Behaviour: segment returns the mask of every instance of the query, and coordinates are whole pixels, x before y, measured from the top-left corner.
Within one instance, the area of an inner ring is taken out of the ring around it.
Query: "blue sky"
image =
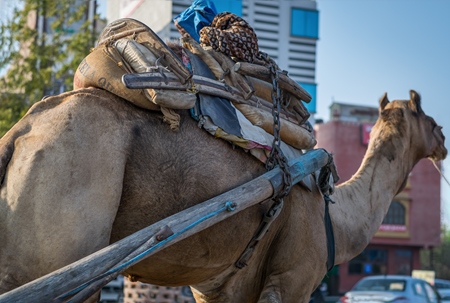
[[[317,117],[329,121],[329,107],[333,100],[345,103],[378,106],[378,100],[386,91],[390,100],[409,98],[409,90],[414,89],[422,95],[422,106],[425,112],[436,120],[442,126],[447,139],[446,146],[450,150],[450,90],[450,53],[450,0],[317,0],[317,6],[320,13],[316,79],[317,85]],[[450,186],[441,180],[441,197],[444,222],[450,227]],[[450,160],[445,160],[443,169],[445,177],[450,180]]]

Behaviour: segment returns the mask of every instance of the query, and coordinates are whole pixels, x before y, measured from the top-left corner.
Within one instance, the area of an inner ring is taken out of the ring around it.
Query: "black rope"
[[[332,269],[335,263],[335,240],[333,227],[331,219],[329,212],[329,205],[330,203],[334,204],[335,202],[328,196],[334,193],[334,184],[339,180],[339,176],[334,163],[332,154],[327,152],[328,156],[328,161],[326,165],[321,168],[318,178],[317,182],[321,192],[324,198],[325,206],[324,222],[325,226],[326,235],[327,243],[327,262],[326,264],[328,272]]]

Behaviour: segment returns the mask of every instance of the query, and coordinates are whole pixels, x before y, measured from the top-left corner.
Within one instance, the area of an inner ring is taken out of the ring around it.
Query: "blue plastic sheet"
[[[190,34],[192,38],[199,42],[199,33],[201,29],[205,26],[209,26],[217,14],[217,11],[213,1],[207,0],[195,0],[190,7],[173,19]]]

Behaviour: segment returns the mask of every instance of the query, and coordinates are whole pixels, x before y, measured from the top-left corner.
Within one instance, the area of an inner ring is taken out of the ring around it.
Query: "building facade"
[[[289,1],[279,0],[268,1],[264,0],[211,0],[215,5],[218,12],[228,11],[244,18],[254,29],[258,37],[259,48],[276,61],[280,68],[289,72],[289,76],[309,92],[314,99],[306,106],[311,113],[316,113],[316,85],[315,81],[316,67],[316,51],[319,28],[319,14],[315,0],[293,0]],[[108,0],[107,11],[108,22],[121,18],[133,18],[145,23],[163,39],[178,39],[180,35],[172,20],[192,4],[192,0]]]
[[[358,256],[349,262],[339,265],[338,269],[333,272],[336,276],[330,278],[330,289],[337,294],[350,290],[357,281],[366,275],[387,274],[395,274],[410,275],[413,269],[420,269],[420,250],[431,248],[440,244],[440,174],[429,160],[423,159],[414,168],[408,177],[405,189],[394,198],[387,214],[381,226],[366,249]],[[318,147],[322,147],[333,154],[336,165],[342,181],[349,180],[359,167],[366,151],[370,136],[370,131],[378,116],[378,108],[367,107],[337,103],[333,103],[330,108],[330,122],[315,125],[316,136]]]

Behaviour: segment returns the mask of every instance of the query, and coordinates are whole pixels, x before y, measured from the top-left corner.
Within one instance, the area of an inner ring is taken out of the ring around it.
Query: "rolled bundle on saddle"
[[[131,19],[119,19],[106,27],[98,39],[98,44],[80,64],[74,76],[74,89],[93,86],[107,90],[142,108],[163,112],[165,121],[175,130],[179,127],[179,115],[175,113],[173,109],[190,109],[195,105],[196,95],[192,92],[185,90],[169,90],[148,88],[142,89],[128,89],[122,81],[122,76],[126,74],[141,73],[152,71],[159,71],[163,69],[176,75],[181,83],[186,83],[193,75],[157,35],[142,23]]]
[[[77,70],[74,83],[75,88],[94,86],[108,90],[142,108],[159,111],[163,107],[174,109],[190,109],[195,105],[196,95],[185,91],[171,91],[156,89],[151,89],[132,90],[127,88],[123,83],[121,79],[124,74],[133,73],[142,73],[151,71],[156,66],[155,63],[158,60],[154,54],[141,44],[129,39],[119,39],[112,45],[100,45],[89,54],[82,62]]]
[[[100,45],[93,50],[80,64],[77,69],[74,78],[74,89],[89,87],[98,87],[109,91],[119,96],[140,107],[152,110],[160,110],[160,106],[148,100],[143,90],[131,90],[125,87],[121,80],[122,75],[134,72],[130,66],[124,61],[120,53],[114,46]]]
[[[272,135],[274,135],[274,131],[273,127],[274,119],[271,113],[272,105],[272,99],[273,85],[265,81],[270,79],[268,68],[263,66],[258,66],[259,71],[255,73],[255,70],[245,64],[243,69],[240,62],[237,63],[223,53],[218,52],[209,47],[201,46],[191,37],[186,35],[181,38],[182,46],[201,58],[209,67],[214,74],[216,78],[224,81],[229,85],[238,88],[242,93],[249,100],[248,104],[236,102],[232,100],[233,104],[252,124],[261,128]],[[298,89],[298,84],[292,85],[292,80],[287,81],[283,81],[282,87],[290,87],[284,94],[284,98],[287,104],[280,116],[280,137],[282,141],[297,149],[311,149],[317,143],[311,131],[304,125],[309,117],[309,113],[301,102],[300,97],[309,101],[311,100],[309,94],[302,89]],[[256,106],[251,101],[256,99]],[[257,66],[254,64],[245,63],[251,66]],[[237,73],[244,70],[243,74]]]
[[[107,90],[142,108],[163,112],[166,121],[170,124],[172,129],[177,129],[179,125],[179,117],[173,109],[191,109],[196,103],[198,92],[224,97],[231,101],[244,116],[256,126],[273,135],[273,116],[269,113],[272,109],[272,83],[270,68],[278,67],[270,58],[265,60],[252,56],[259,65],[238,61],[227,53],[206,45],[202,46],[188,35],[182,36],[182,46],[203,60],[213,73],[218,83],[206,83],[200,82],[174,53],[153,31],[137,20],[126,18],[115,21],[106,27],[100,36],[97,47],[80,63],[74,78],[74,89],[92,86]],[[311,149],[316,143],[313,134],[303,125],[310,115],[300,100],[308,102],[311,98],[307,92],[283,73],[279,73],[278,85],[282,92],[283,101],[280,115],[281,121],[281,140],[297,149]],[[150,71],[152,75],[159,73],[162,77],[160,83],[152,87],[140,86],[131,90],[123,77],[130,75],[147,75]],[[178,79],[178,85],[170,86],[174,78]],[[216,35],[221,32],[213,31]]]

